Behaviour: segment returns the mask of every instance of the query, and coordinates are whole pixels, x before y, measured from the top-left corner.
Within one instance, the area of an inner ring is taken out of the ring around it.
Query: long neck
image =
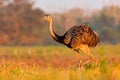
[[[58,42],[61,43],[63,42],[63,37],[56,34],[53,29],[52,25],[52,21],[51,20],[49,24],[50,32],[50,33],[53,39]]]

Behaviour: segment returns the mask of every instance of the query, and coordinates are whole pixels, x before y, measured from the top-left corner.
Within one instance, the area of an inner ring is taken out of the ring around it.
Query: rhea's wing
[[[95,47],[99,41],[99,38],[97,34],[96,36],[96,33],[90,29],[87,25],[82,25],[84,24],[81,25],[72,27],[72,28],[68,30],[64,36],[65,36],[64,41],[67,46],[72,48],[73,47],[78,47],[82,44],[86,44],[90,47]]]
[[[71,31],[67,31],[64,35],[64,40],[63,41],[65,45],[68,45],[70,43],[72,36],[70,32]]]
[[[78,30],[79,26],[74,26],[68,30],[64,35],[64,43],[65,45],[69,45],[74,37],[77,35],[76,32],[78,33],[82,33],[81,32],[79,28]]]
[[[80,25],[82,26],[78,28],[80,31],[76,33],[78,35],[74,37],[72,41],[73,41],[74,45],[76,42],[77,46],[79,45],[80,47],[80,44],[86,44],[90,47],[95,47],[99,41],[99,37],[98,34],[93,31],[89,26],[85,25]]]

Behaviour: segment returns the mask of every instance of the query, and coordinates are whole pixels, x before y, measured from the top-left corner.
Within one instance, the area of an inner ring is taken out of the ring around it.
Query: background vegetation
[[[12,2],[9,2],[5,0],[1,0],[0,3],[0,45],[42,45],[57,44],[51,38],[49,34],[49,29],[47,23],[46,23],[43,21],[41,19],[45,13],[44,11],[35,7],[34,6],[34,2],[30,0],[12,0]],[[96,10],[92,12],[87,13],[83,10],[79,8],[74,9],[61,13],[52,13],[51,15],[53,16],[54,20],[54,26],[56,33],[59,33],[60,35],[64,34],[66,30],[67,30],[74,25],[78,25],[82,23],[86,23],[87,24],[100,35],[101,43],[106,43],[115,44],[120,43],[120,15],[119,17],[120,11],[120,7],[115,5],[111,5],[113,6],[107,6],[105,7],[101,10]],[[44,33],[44,37],[43,35]]]

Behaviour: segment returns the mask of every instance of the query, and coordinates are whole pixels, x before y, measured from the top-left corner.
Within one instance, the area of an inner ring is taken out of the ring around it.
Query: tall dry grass
[[[75,58],[76,60],[75,52],[65,47],[61,46],[42,46],[24,47],[0,47],[0,80],[120,80],[120,45],[101,45],[92,50],[92,52],[95,57],[96,57],[97,61],[97,63],[94,62],[94,63],[86,65],[81,69],[74,70],[75,63],[74,65],[72,62]],[[88,59],[86,55],[82,53],[81,52],[82,57],[84,60]]]

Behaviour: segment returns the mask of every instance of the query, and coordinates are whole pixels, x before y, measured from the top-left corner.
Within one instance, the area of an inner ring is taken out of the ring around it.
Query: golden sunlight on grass
[[[113,45],[115,46],[110,45],[104,46],[102,45],[94,49],[93,53],[96,57],[98,61],[97,63],[94,63],[86,65],[80,70],[81,69],[74,70],[74,64],[72,64],[72,62],[75,58],[74,51],[71,51],[71,50],[61,46],[62,47],[58,46],[38,47],[0,47],[0,80],[120,80],[120,49],[120,45]],[[82,55],[85,61],[86,58],[87,59],[85,55]],[[115,49],[112,48],[114,47]]]

